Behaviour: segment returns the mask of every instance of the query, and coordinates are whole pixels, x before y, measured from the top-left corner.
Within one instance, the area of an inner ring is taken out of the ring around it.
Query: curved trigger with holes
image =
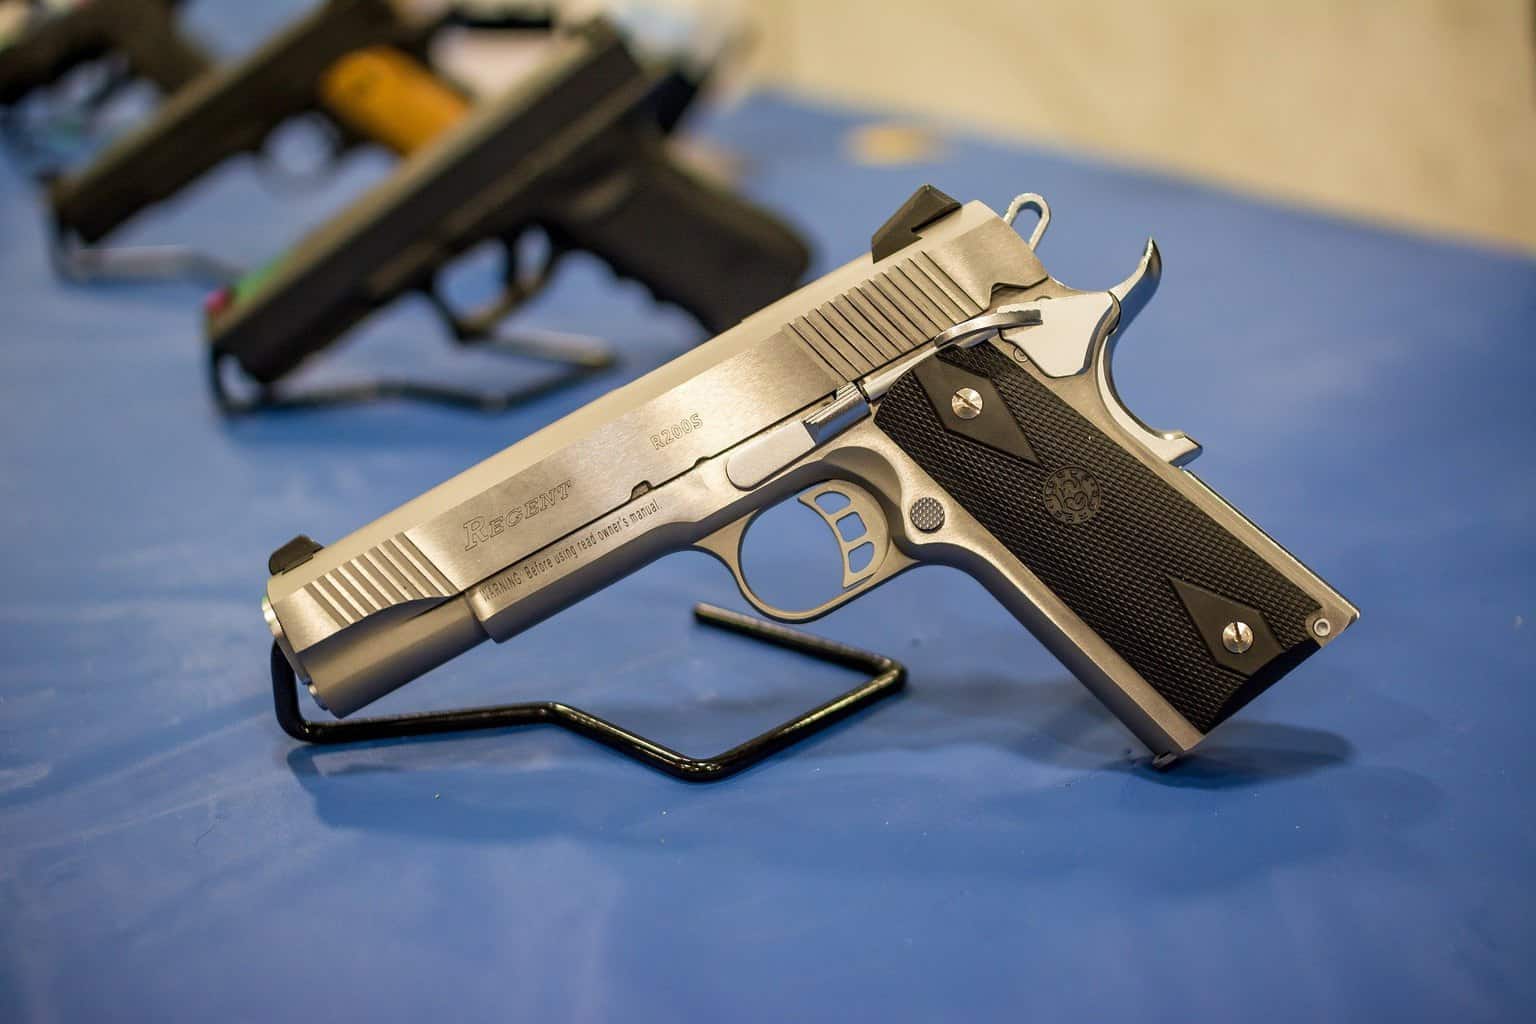
[[[842,589],[846,591],[877,572],[889,547],[886,523],[878,510],[861,507],[864,503],[845,491],[854,489],[836,481],[809,489],[798,496],[798,501],[817,514],[830,528],[839,547],[842,560]],[[855,568],[855,561],[862,564]]]
[[[735,579],[741,594],[757,611],[783,622],[804,622],[816,619],[917,563],[892,544],[887,520],[877,500],[865,489],[848,481],[834,480],[811,487],[798,495],[798,501],[817,514],[831,529],[838,543],[842,565],[841,591],[824,604],[798,611],[779,608],[758,597],[747,581],[741,564],[741,552],[747,529],[767,508],[755,510],[694,544],[723,562]]]

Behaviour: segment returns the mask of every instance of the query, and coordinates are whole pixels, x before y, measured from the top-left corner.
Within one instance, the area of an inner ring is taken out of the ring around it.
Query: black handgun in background
[[[51,85],[80,65],[105,58],[122,58],[130,75],[152,82],[164,95],[174,94],[210,68],[214,61],[204,49],[177,29],[178,0],[85,0],[64,11],[35,10],[26,20],[17,38],[0,47],[0,107],[14,106],[34,90]]]
[[[402,93],[406,106],[388,118],[360,122],[333,84],[338,64],[353,54],[385,47],[420,61],[437,30],[451,26],[485,30],[549,30],[554,21],[548,4],[503,5],[481,14],[472,5],[443,7],[430,15],[410,15],[392,0],[328,0],[252,52],[206,76],[165,105],[140,127],[114,142],[89,167],[51,180],[47,198],[55,231],[59,268],[69,277],[114,276],[87,251],[144,210],[168,198],[229,158],[261,150],[272,133],[287,120],[311,112],[325,115],[338,149],[362,142],[377,143],[406,156],[423,141],[421,127],[410,123],[419,98]],[[664,130],[671,131],[695,98],[708,71],[676,63],[652,92],[651,103]],[[219,262],[190,255],[185,265],[228,277]],[[438,77],[438,90],[454,88]]]
[[[67,257],[77,244],[94,245],[144,208],[164,200],[227,159],[241,153],[258,152],[272,132],[288,119],[310,111],[329,113],[319,93],[326,70],[350,52],[384,45],[409,53],[422,52],[435,30],[449,20],[452,12],[430,19],[410,21],[390,0],[328,0],[246,56],[217,68],[171,98],[150,119],[115,141],[85,170],[55,178],[48,186],[48,199],[62,252]],[[343,121],[330,118],[341,145],[359,141]]]
[[[477,106],[435,144],[406,160],[394,174],[265,268],[209,299],[206,322],[216,394],[226,412],[244,408],[221,386],[220,364],[232,360],[271,397],[270,386],[373,312],[409,292],[425,293],[459,340],[479,340],[542,284],[562,254],[578,248],[598,255],[616,271],[647,286],[656,298],[679,305],[715,334],[791,290],[808,265],[808,249],[794,232],[766,211],[682,169],[666,152],[651,97],[665,76],[642,68],[611,24],[597,20],[555,36],[550,55],[534,73],[500,98]],[[440,295],[437,278],[453,259],[487,240],[500,242],[505,252],[504,292],[489,308],[468,317],[455,313]],[[549,243],[542,265],[529,275],[519,266],[518,239],[541,231]],[[476,404],[464,395],[420,395]],[[480,403],[500,408],[503,399]]]

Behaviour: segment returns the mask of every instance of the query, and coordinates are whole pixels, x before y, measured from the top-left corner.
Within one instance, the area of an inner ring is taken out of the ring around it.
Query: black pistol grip
[[[598,171],[541,221],[556,242],[598,254],[620,274],[643,283],[658,299],[681,306],[713,333],[723,331],[794,288],[810,261],[807,246],[795,231],[761,207],[680,167],[666,152],[654,130],[635,133],[614,146],[625,154]]]
[[[948,350],[896,381],[878,408],[874,423],[1202,735],[1216,726],[1319,648],[1312,634],[1321,605],[1174,485],[1067,403],[1041,379],[986,343],[969,350]],[[972,388],[977,414],[955,392]],[[1178,471],[1192,494],[1199,481]]]

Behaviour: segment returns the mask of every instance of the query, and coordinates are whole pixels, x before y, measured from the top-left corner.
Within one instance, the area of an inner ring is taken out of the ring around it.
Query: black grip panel
[[[635,123],[606,141],[600,156],[580,164],[566,180],[579,183],[541,220],[553,236],[564,245],[596,253],[622,275],[645,284],[657,298],[687,310],[712,333],[722,332],[793,289],[810,260],[807,247],[793,230],[764,209],[679,167],[666,153],[656,127]]]
[[[988,343],[969,350],[949,351],[901,378],[882,401],[874,422],[1198,730],[1208,732],[1317,649],[1307,622],[1320,606],[1162,478]],[[952,394],[966,386],[978,393],[955,401]]]

